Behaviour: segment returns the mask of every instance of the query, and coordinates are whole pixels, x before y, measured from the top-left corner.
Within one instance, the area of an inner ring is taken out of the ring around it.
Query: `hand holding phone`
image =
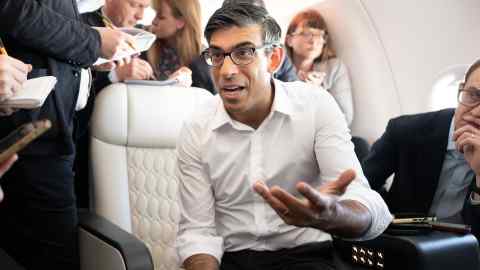
[[[26,146],[32,141],[38,137],[46,131],[51,127],[51,122],[47,119],[25,124],[16,129],[4,138],[0,140],[0,164],[4,162],[10,158]]]

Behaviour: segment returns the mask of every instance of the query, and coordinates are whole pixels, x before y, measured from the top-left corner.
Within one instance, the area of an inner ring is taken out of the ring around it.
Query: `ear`
[[[177,30],[183,29],[183,28],[185,25],[185,21],[182,19],[175,19],[176,21],[176,26]]]
[[[285,43],[288,47],[292,47],[292,36],[288,34],[287,33]]]
[[[272,74],[277,71],[277,70],[281,65],[283,61],[285,54],[284,48],[280,46],[278,47],[274,47],[272,51],[269,55],[269,59],[268,71]]]

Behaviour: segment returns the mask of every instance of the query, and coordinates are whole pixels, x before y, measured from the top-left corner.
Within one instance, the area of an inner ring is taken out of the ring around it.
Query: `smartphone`
[[[24,124],[16,129],[8,135],[0,140],[0,163],[5,161],[14,154],[20,151],[32,141],[41,135],[51,127],[51,122],[47,119],[43,119],[45,120],[40,120],[29,123]]]

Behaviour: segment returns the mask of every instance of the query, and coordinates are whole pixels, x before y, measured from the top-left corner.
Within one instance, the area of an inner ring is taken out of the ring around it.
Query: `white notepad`
[[[133,36],[136,42],[136,49],[130,48],[128,50],[122,51],[114,55],[112,59],[99,58],[93,65],[98,65],[113,61],[116,61],[132,55],[138,54],[149,49],[152,45],[156,39],[155,35],[147,31],[137,28],[116,28],[122,31]]]
[[[0,103],[0,107],[8,107],[15,108],[30,109],[37,108],[42,106],[45,100],[54,87],[57,81],[56,77],[52,76],[45,76],[27,80],[23,85],[23,88],[15,93],[13,96],[1,102]]]

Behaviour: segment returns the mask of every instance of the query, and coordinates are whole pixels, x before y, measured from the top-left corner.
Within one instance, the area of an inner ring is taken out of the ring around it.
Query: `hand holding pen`
[[[114,55],[120,51],[124,51],[131,50],[133,45],[135,43],[135,39],[130,35],[119,30],[102,27],[94,27],[94,29],[98,31],[100,35],[101,39],[101,56],[107,59],[111,59]]]
[[[8,56],[6,49],[0,38],[0,101],[5,99],[9,97],[22,88],[23,83],[27,80],[27,74],[32,70],[32,66],[24,63],[14,58]]]

